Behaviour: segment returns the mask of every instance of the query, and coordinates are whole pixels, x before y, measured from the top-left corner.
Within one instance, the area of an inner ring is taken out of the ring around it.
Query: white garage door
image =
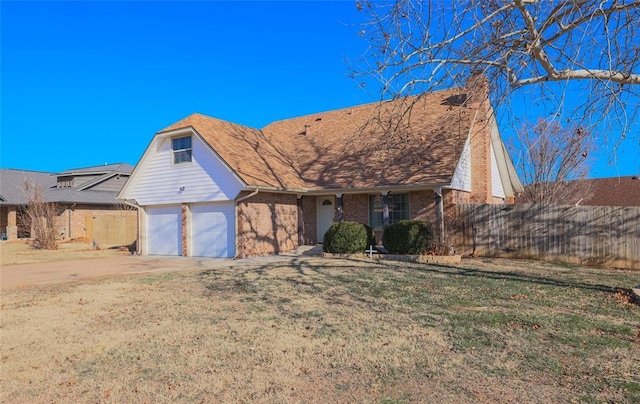
[[[182,248],[182,215],[180,206],[168,206],[164,207],[147,207],[147,222],[148,254],[153,255],[181,255]]]
[[[227,257],[232,258],[235,254],[235,227],[234,220],[235,216],[233,203],[221,203],[217,204],[213,204],[193,205],[191,209],[192,219],[192,256],[218,257]]]

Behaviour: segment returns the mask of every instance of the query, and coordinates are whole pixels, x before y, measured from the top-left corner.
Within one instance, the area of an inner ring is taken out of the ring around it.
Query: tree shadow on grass
[[[562,274],[556,277],[531,274],[514,271],[496,271],[470,268],[463,266],[440,264],[428,264],[382,261],[372,261],[364,259],[313,259],[306,257],[297,257],[289,261],[251,265],[239,265],[228,268],[207,270],[200,273],[199,277],[210,293],[231,293],[235,296],[246,294],[260,294],[260,301],[280,307],[288,303],[281,294],[286,294],[288,289],[308,295],[314,295],[330,306],[360,303],[376,312],[388,310],[393,305],[395,309],[399,309],[393,302],[393,291],[401,290],[413,282],[417,284],[426,281],[424,277],[411,279],[411,272],[422,275],[430,274],[452,278],[470,278],[503,281],[570,289],[601,292],[614,294],[627,289],[600,283],[593,283],[577,280],[563,279]],[[386,283],[396,275],[392,272],[397,272],[398,279],[403,281],[395,285]],[[290,271],[280,278],[271,275],[284,269]],[[391,271],[377,276],[375,270]]]

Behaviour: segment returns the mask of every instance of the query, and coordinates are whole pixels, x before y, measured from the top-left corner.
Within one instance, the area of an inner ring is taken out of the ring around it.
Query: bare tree
[[[583,128],[575,125],[563,126],[556,120],[549,120],[540,119],[535,125],[525,124],[518,134],[518,141],[512,143],[513,153],[516,157],[516,165],[521,177],[527,185],[523,193],[519,198],[522,202],[529,203],[554,204],[564,204],[584,198],[588,191],[582,182],[573,180],[585,179],[589,172],[589,163],[590,157],[596,146],[589,132]]]
[[[370,45],[362,63],[354,67],[354,74],[368,84],[367,77],[374,77],[383,98],[403,96],[463,83],[472,71],[484,73],[490,80],[492,98],[503,102],[520,89],[536,89],[535,97],[548,105],[553,104],[553,112],[563,111],[574,119],[583,118],[582,126],[603,124],[603,118],[620,128],[619,139],[626,137],[640,104],[637,97],[640,73],[640,1],[626,0],[564,0],[554,1],[532,0],[469,0],[463,1],[423,0],[392,0],[388,1],[357,1],[356,6],[365,16],[366,22],[360,34],[368,39]],[[567,95],[567,90],[578,85],[581,98]]]
[[[24,184],[24,190],[28,198],[28,202],[23,216],[26,220],[26,226],[31,227],[31,235],[34,240],[34,245],[36,248],[49,249],[57,249],[58,245],[56,240],[57,236],[56,225],[55,221],[57,216],[57,206],[53,203],[45,202],[44,195],[44,187],[27,180]]]

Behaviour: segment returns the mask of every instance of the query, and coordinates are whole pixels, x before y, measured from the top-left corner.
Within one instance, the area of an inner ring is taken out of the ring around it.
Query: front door
[[[317,239],[319,243],[323,242],[324,235],[329,228],[332,224],[334,219],[334,206],[333,197],[319,197],[317,201],[318,205],[317,206]]]

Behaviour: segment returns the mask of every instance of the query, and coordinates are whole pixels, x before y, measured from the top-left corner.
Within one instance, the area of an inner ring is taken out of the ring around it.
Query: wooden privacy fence
[[[102,245],[131,245],[137,238],[137,217],[134,213],[129,215],[111,215],[89,216],[85,218],[86,237],[97,242]]]
[[[484,256],[532,258],[582,264],[590,264],[633,269],[640,269],[640,207],[604,207],[582,206],[461,204],[456,206],[454,241],[456,247],[464,252]]]

